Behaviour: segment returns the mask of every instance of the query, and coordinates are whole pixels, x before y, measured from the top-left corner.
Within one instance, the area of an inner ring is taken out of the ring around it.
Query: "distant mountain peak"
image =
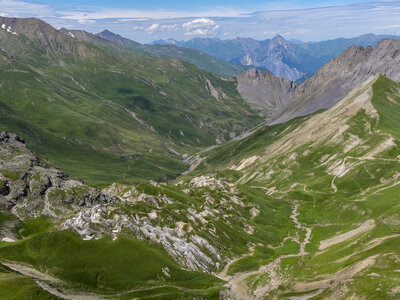
[[[99,33],[106,34],[115,34],[107,29],[106,29],[101,32]]]
[[[106,29],[101,32],[96,34],[97,36],[102,37],[108,39],[117,38],[121,38],[123,37],[119,35],[112,32],[107,29]]]
[[[130,46],[134,45],[135,46],[139,46],[140,44],[134,41],[124,37],[118,34],[112,32],[107,29],[106,29],[101,32],[96,34],[96,36],[103,39],[108,40],[117,44],[126,46]]]
[[[278,34],[279,35],[277,35],[271,40],[281,40],[286,41],[286,39],[282,37],[282,36]]]

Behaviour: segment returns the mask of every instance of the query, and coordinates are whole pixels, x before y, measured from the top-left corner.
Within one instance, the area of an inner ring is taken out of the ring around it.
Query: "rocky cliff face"
[[[321,109],[326,109],[332,107],[338,102],[355,87],[360,85],[372,75],[377,74],[382,74],[396,81],[400,81],[400,41],[382,39],[373,49],[372,47],[352,46],[345,51],[338,57],[334,59],[323,67],[311,78],[298,87],[292,95],[292,99],[279,115],[272,123],[280,123],[297,116],[301,116],[309,114]]]
[[[370,47],[352,46],[320,69],[316,74],[298,87],[292,82],[269,75],[264,75],[262,80],[258,79],[259,75],[252,71],[238,77],[238,90],[249,103],[256,104],[260,107],[266,109],[271,117],[267,123],[274,124],[284,122],[298,116],[303,116],[319,110],[331,108],[353,89],[367,80],[371,75],[382,74],[396,81],[400,81],[400,41],[383,39],[374,48]],[[277,105],[268,105],[271,101]]]
[[[114,201],[112,197],[100,191],[85,185],[80,181],[68,178],[70,177],[58,169],[50,166],[31,152],[26,146],[24,140],[14,134],[3,132],[0,135],[0,208],[4,211],[9,211],[21,219],[28,218],[37,217],[41,215],[47,215],[53,217],[59,217],[70,213],[83,207],[96,204],[107,203]]]
[[[247,49],[246,54],[239,60],[242,65],[259,67],[267,70],[279,77],[283,78],[287,78],[291,80],[296,80],[304,76],[305,72],[299,71],[295,66],[289,66],[285,61],[288,57],[295,56],[295,54],[291,48],[291,44],[279,35],[271,40],[262,42],[260,46]]]
[[[277,77],[266,71],[262,71],[253,69],[248,71],[247,71],[237,77],[238,84],[237,87],[240,94],[252,105],[256,108],[264,109],[270,112],[275,112],[280,110],[286,106],[296,88],[296,84],[288,79]]]

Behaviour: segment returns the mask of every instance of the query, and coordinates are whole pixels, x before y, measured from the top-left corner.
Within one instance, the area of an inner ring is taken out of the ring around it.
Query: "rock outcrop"
[[[0,135],[0,206],[2,210],[9,211],[21,219],[43,215],[58,217],[72,212],[83,207],[96,204],[108,203],[113,201],[112,197],[94,188],[86,186],[81,181],[69,178],[69,176],[57,168],[49,166],[46,162],[39,158],[26,147],[24,140],[12,133],[2,132]]]

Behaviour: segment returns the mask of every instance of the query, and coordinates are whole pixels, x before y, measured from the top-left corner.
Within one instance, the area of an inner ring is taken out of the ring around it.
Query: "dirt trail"
[[[80,293],[74,293],[70,291],[62,290],[58,288],[53,287],[44,281],[36,280],[35,281],[37,285],[51,294],[63,299],[74,300],[96,300],[105,299],[105,298],[99,295],[92,295]]]
[[[232,276],[227,274],[228,271],[231,265],[237,261],[247,256],[252,256],[254,253],[255,249],[256,248],[253,247],[249,248],[249,253],[244,254],[229,261],[229,262],[220,273],[216,275],[218,277],[226,281],[229,281],[232,277]]]
[[[378,255],[374,255],[366,258],[366,259],[357,262],[341,270],[327,278],[319,281],[307,282],[299,282],[295,284],[293,288],[293,292],[300,293],[305,293],[317,290],[318,288],[320,294],[324,290],[329,287],[335,287],[340,283],[348,280],[354,277],[358,273],[368,267],[372,266],[375,262]],[[317,295],[313,293],[313,296]],[[310,294],[308,297],[312,297]]]
[[[366,221],[357,228],[339,235],[333,237],[329,239],[321,241],[320,242],[319,250],[322,250],[329,247],[339,243],[347,240],[355,236],[370,230],[375,227],[375,222],[372,218],[372,220],[368,220]]]
[[[15,271],[23,275],[37,279],[42,280],[56,282],[61,282],[58,279],[48,274],[39,271],[27,265],[12,263],[2,262],[2,264]]]
[[[291,218],[295,226],[298,230],[296,233],[296,242],[298,242],[300,246],[299,253],[293,254],[281,255],[272,262],[259,268],[258,270],[240,273],[230,277],[228,284],[231,294],[238,300],[261,299],[267,296],[272,291],[279,287],[282,281],[279,270],[281,261],[282,259],[292,257],[298,257],[306,255],[305,247],[310,241],[312,229],[305,226],[298,221],[299,211],[298,213],[299,204],[295,203],[292,211]],[[267,285],[259,286],[252,294],[251,292],[246,284],[246,278],[255,275],[259,275],[268,274],[270,278]],[[303,241],[299,240],[298,232],[301,231],[306,231],[306,235]]]
[[[337,176],[335,175],[331,182],[331,186],[333,190],[333,193],[336,193],[338,189],[337,188],[337,187],[334,182]]]

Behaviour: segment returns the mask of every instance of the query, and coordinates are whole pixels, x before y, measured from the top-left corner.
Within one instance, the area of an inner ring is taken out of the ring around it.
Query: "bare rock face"
[[[93,188],[86,186],[80,181],[68,178],[69,176],[57,168],[51,167],[34,155],[26,146],[24,140],[14,134],[3,132],[0,135],[0,209],[10,211],[15,215],[21,219],[28,217],[37,217],[41,215],[47,215],[55,217],[70,213],[82,207],[95,204],[106,203],[113,201],[112,197]]]
[[[364,82],[371,76],[375,74],[382,74],[396,81],[400,81],[400,41],[383,39],[374,47],[351,46],[340,55],[321,68],[316,74],[298,87],[292,82],[269,75],[250,71],[238,77],[238,90],[248,102],[257,104],[269,112],[268,124],[282,123],[295,117],[308,115],[321,109],[328,109],[332,107],[347,95],[352,90]],[[269,105],[271,101],[277,105]]]
[[[338,57],[334,59],[323,67],[314,76],[298,87],[292,97],[292,100],[272,123],[281,123],[294,117],[307,115],[321,109],[327,109],[332,107],[353,89],[363,83],[371,76],[375,74],[382,74],[396,81],[400,81],[400,41],[383,39],[373,49],[372,47],[352,46],[346,50]]]
[[[254,69],[245,72],[237,77],[238,84],[237,87],[239,92],[250,104],[256,108],[263,109],[272,112],[280,111],[284,107],[286,106],[296,88],[296,84],[293,82],[285,78],[280,78],[266,71],[261,71]]]
[[[242,65],[255,67],[268,70],[275,75],[282,78],[287,78],[291,80],[296,80],[304,76],[306,74],[295,67],[288,64],[286,61],[296,56],[292,48],[291,44],[282,37],[278,35],[271,40],[261,41],[257,41],[245,38],[238,38],[234,41],[237,45],[243,49],[243,56],[240,57],[231,61],[240,63]]]

